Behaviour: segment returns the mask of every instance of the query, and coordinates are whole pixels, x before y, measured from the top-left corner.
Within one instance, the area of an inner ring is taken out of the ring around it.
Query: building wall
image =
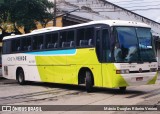
[[[62,27],[63,26],[62,17],[57,17],[56,22],[56,26],[58,27]],[[52,21],[48,22],[49,23],[45,26],[48,27],[53,27],[53,21]],[[39,22],[37,25],[37,29],[39,29],[43,28]],[[22,33],[24,33],[24,28],[22,27],[23,28],[19,28],[19,31]]]
[[[63,26],[62,17],[57,17],[56,20],[56,26],[58,27],[62,27]],[[48,22],[49,23],[45,26],[48,27],[52,27],[53,25],[53,21],[52,21]],[[39,23],[37,26],[38,29],[41,29],[42,27]]]
[[[74,0],[59,0],[62,5],[60,5],[57,7],[63,10],[67,10],[66,11],[71,9],[72,6],[74,10],[76,6],[80,8],[82,10],[71,13],[72,14],[85,18],[92,20],[100,20],[107,19],[124,20],[133,21],[142,22],[147,24],[150,25],[154,34],[155,35],[160,36],[160,23],[158,23],[152,20],[135,13],[123,8],[111,3],[106,0],[78,0],[74,2],[72,1]],[[85,13],[88,12],[88,14]],[[63,5],[64,4],[66,5]]]

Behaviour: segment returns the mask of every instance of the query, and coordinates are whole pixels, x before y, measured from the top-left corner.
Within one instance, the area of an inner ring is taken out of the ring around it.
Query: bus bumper
[[[113,83],[113,87],[120,87],[131,86],[144,85],[155,84],[156,81],[158,76],[158,72],[149,72],[147,73],[136,73],[130,74],[132,73],[128,74],[123,74],[115,75],[115,77]]]

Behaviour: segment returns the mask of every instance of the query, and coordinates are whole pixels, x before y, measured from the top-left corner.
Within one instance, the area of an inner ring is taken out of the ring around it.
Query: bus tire
[[[85,80],[86,90],[87,92],[91,92],[93,88],[93,84],[92,81],[93,83],[92,75],[90,71],[86,71],[86,75]]]
[[[17,76],[17,80],[20,85],[24,85],[25,83],[25,79],[24,72],[21,68],[18,72]]]
[[[123,93],[126,91],[126,87],[119,87],[121,93],[122,91]]]

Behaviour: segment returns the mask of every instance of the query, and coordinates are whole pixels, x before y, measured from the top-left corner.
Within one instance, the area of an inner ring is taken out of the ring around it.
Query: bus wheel
[[[93,88],[93,82],[92,75],[90,71],[86,71],[86,75],[85,80],[86,90],[87,92],[91,92]]]
[[[126,91],[126,87],[119,87],[119,88],[121,92],[125,92]]]
[[[21,68],[18,72],[17,76],[17,80],[20,85],[24,85],[25,84],[25,80],[24,73],[22,69]]]

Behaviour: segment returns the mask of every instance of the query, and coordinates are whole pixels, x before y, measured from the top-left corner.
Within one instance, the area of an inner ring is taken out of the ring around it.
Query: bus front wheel
[[[17,80],[20,85],[24,85],[25,84],[25,80],[24,73],[22,69],[21,68],[18,72],[17,76]]]
[[[91,72],[87,71],[86,70],[86,75],[85,80],[86,90],[87,92],[91,92],[93,88],[93,82]]]

